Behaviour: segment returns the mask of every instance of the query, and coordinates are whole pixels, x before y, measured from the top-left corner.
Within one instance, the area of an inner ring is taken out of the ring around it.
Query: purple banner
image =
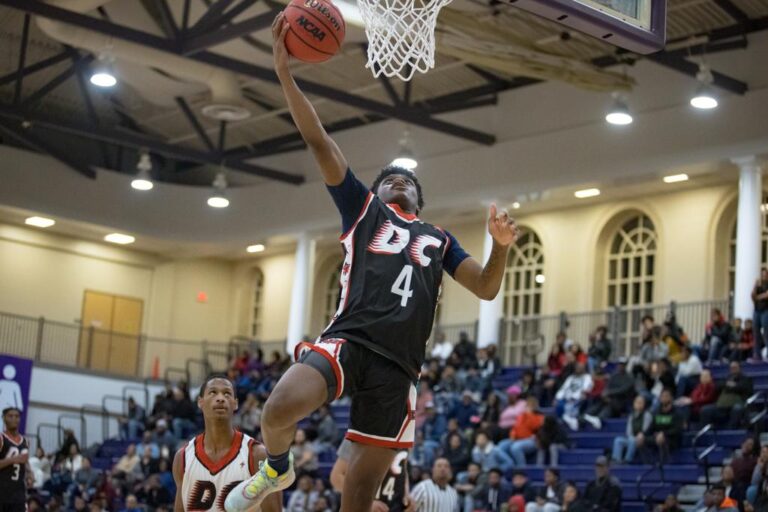
[[[19,358],[3,354],[0,354],[0,412],[8,407],[15,407],[21,410],[21,420],[19,430],[23,435],[25,432],[28,409],[30,385],[33,362],[32,360]]]

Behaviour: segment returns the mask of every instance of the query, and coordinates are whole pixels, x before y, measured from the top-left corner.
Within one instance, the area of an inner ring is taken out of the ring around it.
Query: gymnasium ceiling
[[[19,173],[16,192],[0,186],[0,203],[23,210],[49,212],[81,221],[98,222],[182,244],[220,243],[246,239],[250,230],[231,227],[252,219],[251,231],[270,235],[301,226],[327,228],[332,206],[282,212],[280,208],[317,197],[317,174],[288,116],[272,72],[269,24],[282,5],[271,0],[0,0],[0,136],[7,147],[50,155],[57,171],[0,169],[0,176]],[[422,177],[440,198],[456,197],[457,190],[450,190],[447,167],[497,166],[514,154],[526,169],[510,173],[496,168],[466,181],[453,170],[456,188],[476,183],[479,190],[464,194],[457,207],[474,209],[496,189],[503,200],[536,197],[565,185],[609,179],[624,186],[642,168],[649,172],[680,165],[680,151],[697,152],[695,163],[743,148],[750,151],[768,135],[756,120],[768,86],[768,0],[669,0],[667,50],[651,56],[634,55],[547,21],[494,0],[455,0],[441,18],[441,28],[461,26],[461,16],[470,16],[491,30],[508,30],[514,41],[508,52],[525,56],[513,68],[455,58],[449,41],[439,36],[437,68],[405,85],[397,80],[376,80],[365,67],[364,30],[350,24],[342,54],[322,65],[297,65],[293,67],[329,130],[339,140],[356,168],[370,174],[396,149],[404,127],[410,126],[420,159],[446,175]],[[706,129],[695,119],[682,126],[667,118],[672,110],[681,110],[702,58],[713,67],[717,89],[734,108],[720,114],[723,124],[705,136],[724,140],[728,152],[698,145],[703,136],[691,134],[691,127]],[[194,233],[168,210],[185,211],[189,203],[199,202],[223,163],[235,195],[254,198],[263,208],[231,212],[226,231],[204,210],[194,220]],[[178,202],[141,206],[128,219],[120,213],[137,205],[123,201],[119,191],[136,171],[139,148],[151,151],[154,179]],[[613,89],[625,89],[634,110],[665,123],[663,129],[634,127],[635,132],[619,143],[600,121]],[[97,91],[86,81],[103,51],[91,41],[78,46],[86,29],[96,41],[112,39],[115,49],[126,41],[142,49],[129,60],[116,56],[114,64],[120,83],[112,92]],[[232,92],[189,77],[201,64],[235,82],[240,97],[231,102],[250,111],[249,119],[222,124],[203,115],[202,109]],[[597,136],[601,151],[570,152],[564,163],[567,170],[546,171],[556,165],[547,146],[578,149]],[[609,162],[635,150],[645,158],[617,172]],[[51,191],[39,186],[50,173],[62,173]],[[182,60],[183,66],[143,54],[145,50]],[[71,204],[75,190],[93,199],[86,205]],[[712,160],[702,175],[722,172],[720,164]],[[556,57],[561,67],[541,66]],[[604,157],[598,166],[590,160],[597,153]],[[643,144],[633,143],[632,137],[643,137]],[[265,208],[280,219],[264,216]],[[663,145],[675,137],[674,147]]]

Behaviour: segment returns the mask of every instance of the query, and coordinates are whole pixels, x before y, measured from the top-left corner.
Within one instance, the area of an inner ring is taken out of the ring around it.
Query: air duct
[[[234,121],[248,118],[251,114],[243,97],[236,74],[179,56],[157,50],[78,27],[40,17],[37,17],[37,26],[48,36],[62,43],[91,52],[97,56],[107,51],[118,63],[120,61],[149,68],[156,68],[176,77],[193,82],[205,84],[211,91],[211,101],[202,108],[203,115],[219,120]],[[50,4],[82,14],[89,12],[107,4],[111,0],[49,0]],[[141,94],[146,87],[144,80],[132,80],[131,74],[119,77],[124,81],[130,83]]]

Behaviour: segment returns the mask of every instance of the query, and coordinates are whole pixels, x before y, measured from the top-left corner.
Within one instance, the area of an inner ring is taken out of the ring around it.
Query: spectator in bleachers
[[[73,476],[82,466],[83,458],[80,452],[79,447],[76,443],[69,445],[69,452],[67,457],[63,462],[63,469],[68,473]]]
[[[651,405],[651,410],[654,411],[659,407],[659,398],[662,390],[667,389],[671,390],[674,395],[675,385],[675,379],[667,360],[662,360],[651,363],[650,369],[648,390],[645,395]]]
[[[339,438],[339,432],[334,418],[328,405],[323,405],[312,418],[312,422],[315,426],[317,433],[317,437],[315,443],[320,451],[327,448],[335,448]]]
[[[161,419],[167,420],[170,416],[173,405],[173,388],[170,382],[166,382],[164,391],[155,395],[151,414],[147,420],[148,427],[153,428],[155,427],[157,422]]]
[[[637,378],[641,378],[647,389],[649,388],[649,377],[652,363],[667,358],[669,354],[669,350],[668,345],[661,340],[661,330],[658,326],[654,326],[649,332],[649,337],[642,342],[638,356],[631,365],[632,371]]]
[[[718,308],[711,309],[710,321],[705,327],[705,335],[701,343],[700,348],[703,358],[706,353],[705,358],[709,364],[721,361],[724,349],[728,346],[732,337],[732,332],[730,324]]]
[[[426,416],[421,428],[424,438],[425,445],[428,451],[436,452],[439,449],[442,438],[446,431],[447,427],[447,422],[444,415],[439,413],[433,401],[426,404]]]
[[[540,392],[539,388],[534,371],[530,369],[527,369],[522,373],[520,381],[515,384],[520,388],[521,394],[537,396]]]
[[[166,420],[162,419],[157,421],[155,430],[151,441],[158,446],[160,456],[166,457],[174,452],[179,441],[167,427],[168,426]]]
[[[136,445],[132,444],[129,444],[124,455],[122,456],[114,466],[112,470],[113,475],[117,476],[122,479],[133,480],[140,472],[140,458],[136,451]]]
[[[286,508],[286,512],[312,512],[319,496],[317,491],[313,487],[313,481],[311,477],[305,474],[300,477],[296,488],[291,495]]]
[[[434,395],[432,391],[432,382],[430,377],[426,376],[421,379],[419,383],[415,411],[415,426],[417,431],[421,429],[426,417],[426,405],[431,402],[434,406]]]
[[[262,406],[255,393],[248,393],[245,400],[239,408],[235,415],[235,424],[245,433],[253,437],[257,437],[260,431],[262,410]]]
[[[538,400],[534,397],[528,397],[526,410],[518,417],[514,426],[509,433],[509,438],[500,442],[499,446],[499,450],[512,458],[515,466],[524,466],[526,463],[526,456],[537,451],[538,447],[536,438],[536,434],[541,428],[544,422],[544,415],[538,411]]]
[[[566,363],[566,350],[564,345],[566,338],[565,332],[560,332],[556,335],[556,339],[550,351],[547,362],[547,372],[550,377],[558,378]]]
[[[735,480],[744,486],[749,486],[751,482],[755,466],[757,465],[759,452],[757,448],[758,446],[753,437],[746,437],[742,443],[740,449],[735,452],[731,462],[731,466],[733,470]]]
[[[498,424],[502,410],[502,404],[497,393],[495,391],[488,394],[485,402],[482,407],[482,411],[480,417],[480,427],[488,430],[493,438],[497,440],[499,431]]]
[[[744,322],[744,327],[739,329],[737,334],[735,326],[733,329],[734,334],[730,343],[722,356],[729,361],[736,361],[741,362],[746,361],[751,358],[753,354],[755,341],[754,336],[752,320],[748,319]],[[739,319],[734,319],[734,322],[739,321]]]
[[[476,432],[474,446],[471,452],[471,457],[472,461],[478,464],[485,473],[496,467],[500,468],[505,472],[513,467],[514,463],[508,452],[497,447],[492,441],[488,433],[481,431]]]
[[[77,449],[77,453],[79,453],[79,443],[75,437],[74,432],[70,429],[64,429],[63,434],[63,441],[61,447],[57,453],[55,461],[57,463],[62,462],[72,454],[72,445],[75,445]]]
[[[173,392],[173,407],[171,412],[172,420],[172,428],[174,436],[178,440],[184,440],[197,430],[197,426],[195,422],[196,412],[195,406],[181,388],[175,388]]]
[[[746,492],[746,497],[749,503],[753,504],[758,511],[760,504],[768,510],[768,490],[765,485],[768,485],[768,445],[764,445],[761,449],[758,459],[752,474],[750,484]],[[758,504],[759,500],[763,503]]]
[[[657,505],[653,512],[684,512],[680,506],[678,502],[677,497],[673,494],[669,494],[666,498],[663,504]]]
[[[662,342],[666,344],[668,348],[668,357],[671,362],[676,365],[681,361],[683,348],[688,344],[688,338],[683,329],[677,322],[676,316],[670,311],[665,320],[662,330]]]
[[[701,373],[703,369],[701,361],[697,355],[693,351],[689,345],[684,345],[681,351],[681,358],[678,364],[675,378],[676,386],[676,396],[681,397],[690,394],[699,382]]]
[[[308,440],[305,430],[298,428],[295,433],[294,442],[289,448],[294,458],[294,467],[297,475],[308,474],[315,478],[319,466],[318,455]]]
[[[624,436],[617,436],[613,443],[612,460],[621,463],[629,463],[634,461],[636,450],[644,445],[645,439],[645,432],[649,431],[652,418],[651,414],[646,409],[646,401],[644,397],[640,395],[634,398],[632,413],[628,418]]]
[[[71,512],[85,512],[87,509],[87,503],[85,498],[79,495],[74,497],[73,502],[73,506],[68,510]]]
[[[489,345],[488,347],[477,349],[477,365],[478,371],[483,383],[483,391],[490,389],[492,380],[500,370],[500,360],[495,355],[495,345]]]
[[[129,397],[127,404],[127,416],[122,416],[118,418],[122,439],[134,440],[138,438],[140,433],[144,431],[146,417],[144,408],[137,404],[133,397]]]
[[[575,362],[579,364],[583,364],[587,368],[588,360],[588,356],[583,350],[580,344],[576,342],[572,342],[569,347],[568,351],[573,354]]]
[[[465,389],[457,374],[455,367],[451,365],[446,365],[441,373],[439,381],[439,386],[441,391],[456,394]]]
[[[72,485],[68,491],[70,496],[80,495],[89,498],[95,493],[96,489],[100,484],[102,476],[102,472],[92,467],[89,457],[83,457],[80,469],[75,472]]]
[[[612,342],[607,336],[608,331],[606,326],[599,326],[596,330],[594,334],[589,337],[588,359],[589,371],[592,372],[597,368],[607,363],[610,358],[612,351]]]
[[[526,409],[526,401],[521,395],[521,388],[517,385],[511,385],[506,390],[508,400],[507,405],[501,413],[498,423],[499,428],[507,430],[513,427],[517,419]]]
[[[147,447],[149,447],[152,458],[159,458],[160,454],[160,450],[158,444],[154,442],[153,437],[154,433],[148,430],[143,433],[142,440],[136,446],[136,451],[139,456],[143,455]]]
[[[449,462],[454,473],[454,474],[458,474],[466,469],[467,465],[471,460],[468,448],[466,443],[462,436],[456,432],[449,435],[442,449],[443,455]]]
[[[119,512],[144,512],[142,508],[139,505],[137,498],[134,494],[129,494],[126,498],[124,508]]]
[[[735,479],[733,468],[729,464],[722,467],[720,483],[725,487],[725,496],[730,498],[738,504],[742,503],[746,497],[746,487]]]
[[[475,344],[470,340],[467,332],[461,331],[459,334],[459,341],[454,347],[453,352],[457,357],[461,365],[461,368],[466,369],[475,365],[476,359],[476,352],[477,348]]]
[[[745,403],[753,391],[752,379],[742,373],[741,366],[739,362],[731,362],[729,368],[729,374],[724,383],[718,386],[719,395],[716,402],[702,407],[700,416],[702,423],[707,424],[711,423],[719,426],[727,423],[730,428],[738,428],[742,420]]]
[[[622,415],[627,409],[627,404],[631,401],[635,394],[635,382],[631,375],[626,371],[627,365],[627,359],[621,358],[617,361],[617,365],[614,373],[607,381],[605,387],[600,396],[600,400],[596,402],[593,406],[587,409],[585,416],[586,420],[600,428],[600,424],[599,420],[618,417]]]
[[[754,305],[753,325],[755,342],[753,356],[755,360],[761,360],[762,356],[761,352],[763,347],[767,345],[768,333],[768,269],[762,267],[760,277],[756,282],[751,293],[751,297],[753,301]]]
[[[139,464],[141,473],[145,478],[159,470],[159,459],[152,456],[151,448],[145,445],[144,452],[141,454]]]
[[[738,503],[725,495],[725,487],[719,483],[711,486],[708,492],[703,497],[695,509],[696,511],[707,512],[739,512]]]
[[[512,496],[520,496],[524,499],[523,503],[526,503],[530,501],[535,501],[536,493],[529,480],[527,473],[523,470],[518,469],[513,471],[511,491]]]
[[[554,416],[545,416],[541,427],[536,431],[535,438],[537,449],[536,464],[540,466],[544,466],[548,455],[550,465],[557,466],[559,461],[559,450],[568,444],[568,437],[564,429]]]
[[[467,465],[467,470],[458,474],[455,485],[455,489],[458,493],[462,506],[461,508],[462,512],[473,512],[474,508],[474,497],[475,491],[479,489],[486,477],[477,463],[471,462]]]
[[[578,487],[573,481],[568,481],[563,494],[563,502],[561,508],[560,507],[561,512],[588,512],[593,510],[589,503],[581,498]]]
[[[503,506],[509,499],[512,495],[512,486],[504,479],[502,471],[498,468],[491,468],[488,472],[485,482],[475,491],[474,512],[500,512]]]
[[[690,396],[683,396],[675,400],[675,404],[679,409],[682,416],[686,424],[692,419],[698,421],[702,407],[714,403],[717,398],[717,390],[714,382],[712,378],[710,370],[703,368],[698,385],[694,389]]]
[[[472,426],[472,419],[479,414],[478,408],[474,401],[472,393],[469,391],[464,391],[462,394],[461,401],[455,404],[449,416],[456,419],[460,429],[465,430]]]
[[[34,476],[34,487],[37,489],[41,489],[43,485],[51,477],[51,462],[50,458],[46,456],[45,452],[42,447],[38,446],[33,456],[29,457],[28,462]]]
[[[167,489],[161,485],[159,475],[153,474],[148,477],[143,484],[137,491],[137,497],[140,501],[148,506],[152,510],[160,506],[169,505],[173,501]]]
[[[527,503],[525,508],[525,512],[559,512],[562,504],[566,485],[559,480],[559,471],[554,468],[546,468],[544,475],[544,485],[540,487],[537,491],[535,500]]]
[[[619,512],[621,507],[622,495],[622,489],[617,479],[610,474],[609,461],[605,456],[598,456],[595,462],[595,469],[596,479],[589,482],[586,487],[584,494],[584,501],[589,505],[591,509],[603,512]]]
[[[557,401],[557,415],[573,430],[578,430],[578,419],[580,412],[580,408],[590,390],[593,388],[593,382],[591,376],[585,370],[585,365],[582,363],[576,363],[574,374],[569,376],[557,392],[555,398]]]
[[[441,330],[437,330],[435,334],[434,340],[430,354],[431,357],[438,360],[441,364],[445,364],[445,363],[453,352],[453,346],[446,338],[445,333]]]
[[[684,421],[680,414],[676,411],[673,401],[672,391],[669,389],[665,389],[661,392],[660,399],[660,404],[658,410],[652,414],[652,419],[651,424],[645,433],[647,440],[644,446],[652,446],[657,447],[661,460],[668,460],[670,453],[678,448],[681,444],[684,425]]]

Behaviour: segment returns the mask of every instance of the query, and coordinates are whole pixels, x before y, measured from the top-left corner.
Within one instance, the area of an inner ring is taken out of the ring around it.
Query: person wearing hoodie
[[[710,323],[706,325],[705,336],[701,343],[702,351],[706,351],[707,355],[707,364],[720,361],[724,350],[732,338],[732,328],[730,324],[719,309],[714,308],[711,310]]]
[[[498,424],[501,429],[509,430],[513,427],[518,417],[525,411],[527,406],[526,401],[521,395],[521,388],[517,385],[512,385],[506,389],[508,400],[508,404],[502,411]]]
[[[675,404],[683,417],[686,423],[691,419],[698,420],[701,409],[703,406],[714,403],[717,398],[717,390],[712,378],[710,370],[704,368],[701,373],[699,383],[694,389],[690,396],[683,396],[675,400]]]
[[[681,359],[678,365],[675,377],[676,389],[676,396],[680,397],[688,395],[696,386],[699,382],[701,373],[703,369],[701,361],[697,355],[695,354],[690,346],[686,345],[682,347],[681,355]]]
[[[617,361],[617,365],[614,374],[610,376],[601,395],[601,400],[588,410],[585,419],[594,425],[597,419],[617,418],[622,416],[627,411],[627,407],[635,395],[635,382],[633,376],[627,372],[627,358],[621,358]]]
[[[578,430],[578,419],[581,406],[590,390],[593,388],[593,381],[590,375],[586,371],[584,363],[577,363],[573,374],[568,377],[558,391],[555,396],[557,403],[556,408],[558,416],[573,430]]]
[[[498,450],[503,453],[512,457],[515,466],[522,466],[526,464],[526,455],[533,453],[537,450],[536,434],[542,426],[544,422],[544,415],[538,412],[538,400],[534,397],[528,397],[526,410],[518,417],[514,427],[510,430],[509,439],[504,440],[499,443]]]

